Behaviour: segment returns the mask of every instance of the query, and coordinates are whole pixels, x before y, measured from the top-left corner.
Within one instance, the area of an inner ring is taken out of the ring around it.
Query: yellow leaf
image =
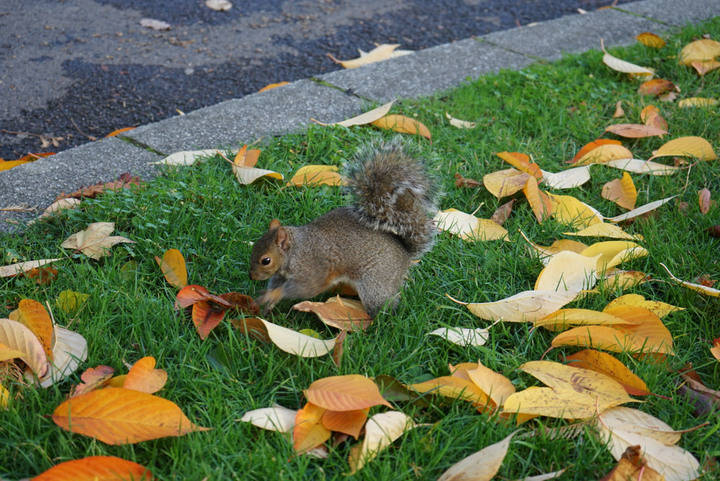
[[[502,320],[506,322],[531,322],[559,309],[574,300],[580,291],[540,291],[534,290],[532,291],[524,291],[507,298],[498,301],[483,303],[473,303],[465,304],[471,313],[483,319],[490,320]]]
[[[282,82],[272,83],[267,85],[261,88],[257,93],[265,92],[266,91],[289,84],[289,82],[285,81],[280,81]]]
[[[177,436],[196,431],[205,431],[209,429],[194,424],[185,416],[177,405],[169,401],[147,393],[120,388],[109,387],[90,392],[67,400],[56,408],[52,417],[56,424],[66,430],[95,438],[107,444],[115,445],[128,444],[170,436]]]
[[[499,199],[506,196],[512,195],[525,187],[529,175],[516,169],[512,168],[486,174],[483,178],[483,183],[487,190],[494,196]]]
[[[348,461],[350,468],[350,474],[355,473],[376,457],[378,453],[391,444],[403,434],[408,431],[416,427],[415,423],[410,417],[399,411],[390,411],[373,415],[367,422],[365,436],[361,445],[352,446]]]
[[[359,58],[348,60],[339,60],[330,54],[327,55],[335,62],[341,64],[344,68],[349,69],[357,68],[363,66],[388,59],[397,56],[395,51],[400,44],[382,44],[368,52],[361,52],[361,56]],[[401,55],[411,53],[408,51],[400,51]]]
[[[43,305],[37,301],[30,299],[22,299],[19,303],[18,308],[9,314],[10,319],[21,323],[27,327],[38,339],[41,343],[49,361],[53,359],[52,348],[54,344],[54,337],[53,324],[50,316]]]
[[[586,249],[587,245],[577,241],[565,239],[560,239],[556,240],[549,246],[542,246],[530,241],[521,231],[521,233],[525,239],[540,257],[541,262],[546,265],[555,254],[564,251],[570,251],[579,253]]]
[[[515,433],[515,431],[500,442],[491,445],[455,463],[438,478],[438,481],[490,481],[498,471],[507,453],[511,440]]]
[[[563,232],[564,235],[584,237],[604,237],[617,239],[636,240],[643,241],[643,236],[638,234],[634,235],[625,232],[618,226],[614,224],[604,223],[596,223],[576,232]],[[576,252],[582,252],[583,249]]]
[[[609,354],[594,350],[586,349],[566,357],[566,359],[571,366],[592,370],[602,373],[616,380],[621,384],[628,394],[639,396],[645,396],[650,394],[644,381],[636,375],[621,362]]]
[[[703,76],[707,73],[720,67],[720,62],[716,60],[707,60],[703,61],[692,61],[691,66],[697,71],[698,75]]]
[[[653,105],[649,105],[642,109],[640,116],[642,121],[645,125],[652,126],[662,130],[668,131],[668,126],[667,122],[662,116],[658,108]]]
[[[711,98],[692,97],[681,100],[678,104],[680,108],[703,107],[710,107],[718,105],[719,101],[717,99]]]
[[[439,230],[446,231],[456,235],[465,240],[476,241],[504,240],[509,241],[507,230],[492,220],[486,219],[481,219],[469,214],[451,208],[437,213],[434,219]]]
[[[254,167],[258,161],[261,150],[255,149],[247,150],[247,146],[246,144],[241,148],[239,149],[234,158],[232,162],[233,166],[240,167]]]
[[[569,169],[556,173],[542,171],[543,181],[544,185],[556,189],[567,189],[580,186],[590,180],[589,164],[588,165],[578,167]]]
[[[3,409],[8,407],[10,399],[10,394],[8,390],[2,385],[0,383],[0,409]]]
[[[87,229],[83,230],[72,235],[60,245],[64,248],[78,250],[89,257],[97,260],[109,253],[109,248],[118,243],[134,243],[134,241],[121,236],[110,236],[115,227],[114,223],[110,222],[96,222],[88,225]]]
[[[613,291],[630,289],[636,286],[644,283],[651,279],[651,277],[640,271],[625,271],[613,269],[609,269],[601,280],[609,290]]]
[[[309,402],[329,410],[338,411],[351,411],[363,409],[377,405],[391,406],[381,395],[377,386],[372,380],[362,375],[353,374],[349,375],[325,377],[314,382],[303,392]]]
[[[524,188],[523,189],[524,194],[529,203],[538,222],[543,222],[553,211],[553,204],[550,195],[539,189],[536,178],[529,175]]]
[[[501,374],[494,371],[484,366],[478,361],[476,368],[468,370],[467,374],[470,380],[482,391],[488,396],[497,407],[502,407],[506,398],[516,391],[514,386],[510,380]]]
[[[535,388],[515,393],[506,399],[503,412],[532,414],[571,419],[583,419],[592,417],[598,412],[602,412],[609,408],[634,400],[628,396],[621,384],[605,375],[594,371],[573,367],[550,361],[532,361],[521,365],[520,369],[530,374],[549,386],[549,388]]]
[[[612,139],[607,139],[601,138],[590,142],[584,145],[575,155],[568,163],[576,163],[580,159],[584,157],[591,151],[603,145],[623,145],[620,141]]]
[[[24,352],[20,350],[12,348],[4,344],[0,343],[0,362],[11,360],[23,357]]]
[[[304,453],[313,449],[321,445],[330,438],[331,434],[330,430],[323,426],[321,419],[327,410],[308,402],[303,408],[297,411],[293,431],[293,447],[297,453]]]
[[[405,133],[422,136],[428,139],[431,139],[431,133],[425,125],[418,121],[402,115],[394,114],[390,114],[371,122],[371,124],[379,128],[391,130],[401,133]]]
[[[709,61],[720,55],[720,42],[710,39],[701,39],[687,44],[681,51],[678,57],[681,64],[688,66],[692,65],[693,62],[700,61],[700,62]]]
[[[714,297],[720,297],[720,290],[710,287],[681,280],[674,276],[664,264],[660,262],[660,264],[666,271],[671,278],[685,287],[689,289],[694,290],[703,294],[708,295]]]
[[[693,136],[687,136],[674,139],[666,143],[657,150],[653,152],[653,156],[649,160],[659,157],[666,156],[685,156],[697,158],[700,160],[716,160],[717,156],[708,141],[701,137]]]
[[[597,280],[597,264],[600,254],[594,257],[590,257],[570,251],[562,251],[552,257],[546,266],[540,273],[536,279],[535,286],[535,291],[550,290],[578,292],[584,289],[591,289],[595,284]]]
[[[626,294],[615,299],[608,304],[605,309],[609,309],[621,306],[635,306],[642,307],[651,311],[661,318],[672,312],[681,311],[686,309],[675,306],[659,301],[646,300],[642,295],[636,294]]]
[[[566,195],[548,194],[552,203],[552,215],[559,223],[568,224],[575,228],[584,228],[603,221],[603,217],[596,209],[572,196]]]
[[[422,383],[410,384],[407,387],[420,393],[427,393],[434,394],[454,399],[459,399],[468,401],[479,407],[485,406],[488,402],[489,398],[479,387],[469,380],[456,376],[442,376]]]
[[[287,185],[301,186],[306,185],[324,185],[337,186],[344,185],[345,182],[338,172],[338,167],[331,165],[307,165],[300,168],[291,179]]]
[[[530,161],[530,157],[526,154],[517,152],[500,152],[495,154],[512,166],[521,171],[533,176],[538,180],[543,179],[542,171],[536,163]]]
[[[186,266],[184,258],[178,249],[169,249],[164,252],[162,260],[156,256],[155,259],[160,267],[167,282],[173,286],[179,288],[185,287],[188,283]]]
[[[123,388],[144,392],[149,394],[153,394],[163,388],[167,381],[167,372],[161,369],[155,369],[156,359],[151,356],[146,356],[137,361],[130,369],[123,383]]]
[[[637,191],[630,175],[625,171],[621,179],[616,179],[606,183],[602,189],[602,197],[615,203],[621,207],[626,209],[631,210],[635,207],[637,196]]]
[[[659,49],[665,46],[666,42],[662,38],[655,34],[650,32],[644,32],[637,35],[636,38],[639,42],[646,46]]]
[[[624,325],[630,323],[624,319],[605,312],[601,312],[588,309],[572,308],[574,309],[562,309],[548,315],[534,322],[535,327],[543,327],[549,330],[554,331],[565,329],[569,326],[596,325]]]
[[[633,158],[632,154],[628,149],[621,145],[612,143],[605,143],[590,150],[581,157],[574,163],[577,165],[583,165],[596,163],[601,164],[612,160]]]
[[[65,290],[60,292],[56,300],[56,304],[59,309],[65,313],[73,313],[77,311],[86,303],[90,296],[87,294],[70,290]]]
[[[635,243],[630,241],[606,241],[593,244],[580,253],[591,258],[600,255],[597,266],[598,270],[604,270],[615,266],[624,261],[646,256],[648,254],[647,250]]]

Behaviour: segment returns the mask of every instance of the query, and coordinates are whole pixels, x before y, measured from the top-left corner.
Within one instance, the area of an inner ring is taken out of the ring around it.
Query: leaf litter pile
[[[717,479],[720,450],[720,296],[717,235],[720,215],[718,80],[720,23],[717,19],[669,40],[644,31],[634,47],[570,57],[551,67],[538,66],[481,78],[440,97],[414,102],[390,103],[334,125],[316,121],[307,132],[231,151],[179,152],[164,159],[168,175],[149,184],[122,181],[122,185],[88,187],[94,194],[63,199],[21,237],[4,237],[0,270],[0,438],[0,476],[4,479],[345,479],[523,479],[668,480]],[[371,319],[350,292],[336,292],[318,299],[284,303],[263,319],[254,300],[264,286],[249,281],[247,261],[252,244],[273,216],[293,225],[303,223],[343,202],[341,165],[363,142],[399,133],[426,159],[445,192],[437,218],[438,244],[411,272],[398,309]],[[350,69],[398,46],[379,46],[356,61],[338,61]]]

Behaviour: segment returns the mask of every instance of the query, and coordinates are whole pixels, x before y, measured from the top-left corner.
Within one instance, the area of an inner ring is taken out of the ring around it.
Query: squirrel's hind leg
[[[400,298],[400,290],[402,282],[383,286],[373,282],[361,282],[354,283],[363,306],[371,318],[375,318],[378,313],[382,310],[384,306],[389,305],[391,309],[395,310]]]

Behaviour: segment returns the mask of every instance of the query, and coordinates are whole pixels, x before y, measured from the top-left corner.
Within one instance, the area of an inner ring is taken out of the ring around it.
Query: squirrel
[[[413,259],[418,259],[432,247],[437,230],[432,218],[438,209],[435,203],[436,189],[422,162],[405,153],[398,138],[389,142],[369,145],[359,151],[346,167],[347,190],[354,200],[350,205],[334,209],[302,226],[284,226],[276,219],[271,220],[268,231],[253,245],[250,261],[250,277],[254,280],[269,280],[267,288],[257,300],[266,314],[283,298],[311,298],[342,282],[355,288],[366,311],[373,318],[389,302],[393,308],[397,305],[402,284]]]

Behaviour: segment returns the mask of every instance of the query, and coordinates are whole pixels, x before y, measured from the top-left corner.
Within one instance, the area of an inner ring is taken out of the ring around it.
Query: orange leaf
[[[635,207],[637,196],[637,191],[630,175],[625,171],[621,179],[615,179],[605,184],[602,189],[602,197],[615,203],[621,207],[630,210],[634,209]]]
[[[85,458],[63,462],[35,477],[30,481],[146,481],[153,480],[152,474],[148,469],[136,463],[112,456],[92,456]]]
[[[551,200],[544,191],[539,189],[535,177],[529,176],[525,185],[523,191],[529,203],[538,222],[543,222],[553,211],[553,205]]]
[[[367,419],[369,408],[352,411],[344,411],[340,412],[336,411],[326,410],[322,416],[322,425],[329,430],[344,433],[352,436],[357,439]]]
[[[326,410],[309,402],[304,407],[297,412],[295,419],[295,424],[293,430],[293,446],[296,452],[303,453],[311,450],[323,444],[331,436],[331,431],[322,424],[321,420]]]
[[[418,121],[402,115],[394,114],[390,114],[372,122],[371,123],[372,125],[384,129],[392,130],[401,133],[405,133],[419,135],[431,140],[431,133],[425,125]]]
[[[671,81],[665,79],[657,78],[642,83],[638,89],[638,93],[642,95],[649,95],[658,96],[664,93],[678,89]]]
[[[495,154],[514,167],[521,171],[533,176],[538,180],[542,179],[543,175],[539,166],[535,163],[530,161],[529,156],[523,153],[515,152],[500,152]]]
[[[612,139],[597,139],[583,146],[577,153],[569,163],[576,163],[579,159],[583,158],[586,154],[598,147],[605,145],[621,145],[620,141]]]
[[[647,105],[641,112],[640,117],[644,124],[650,126],[666,131],[668,130],[668,126],[667,122],[661,115],[657,107],[653,105]]]
[[[173,402],[147,393],[121,388],[109,387],[69,399],[57,407],[52,415],[54,423],[66,430],[95,438],[107,444],[116,445],[133,443],[170,436],[177,436],[196,431],[205,431],[210,429],[193,424]]]
[[[134,129],[136,127],[130,126],[132,127],[128,127],[117,129],[111,132],[104,137],[113,137],[125,132],[129,131]]]
[[[205,287],[198,285],[187,285],[179,291],[176,297],[176,305],[182,308],[188,307],[200,301],[212,301],[221,306],[228,308],[233,307],[232,304],[227,301],[220,296],[212,295]]]
[[[627,305],[607,307],[602,311],[629,321],[628,325],[617,327],[624,332],[630,334],[643,341],[644,345],[644,350],[661,353],[674,354],[673,349],[673,339],[671,334],[662,321],[655,313],[643,307]]]
[[[629,159],[634,157],[628,149],[621,145],[613,144],[605,144],[591,150],[586,154],[577,160],[576,165],[583,165],[595,163],[603,163],[619,159]]]
[[[282,82],[272,83],[267,85],[261,88],[257,93],[263,92],[282,86],[287,85],[290,83],[286,81],[280,81]]]
[[[48,359],[52,361],[53,357],[52,349],[54,342],[54,334],[52,321],[44,306],[37,301],[30,299],[22,299],[19,303],[18,308],[9,314],[9,318],[21,323],[30,329],[40,341]]]
[[[487,394],[483,391],[474,383],[469,378],[469,375],[463,374],[468,376],[467,379],[458,375],[446,376],[442,376],[425,382],[408,385],[407,387],[421,393],[429,393],[451,398],[456,399],[460,399],[472,402],[476,407],[483,407],[487,405],[489,401]]]
[[[372,380],[362,375],[352,374],[353,375],[335,376],[327,377],[313,382],[304,392],[307,399],[314,404],[335,411],[350,411],[363,409],[381,404],[386,406],[392,407],[381,395],[377,386]]]
[[[720,338],[718,338],[714,340],[714,345],[710,349],[712,355],[719,361],[720,361]]]
[[[162,260],[155,255],[155,259],[162,271],[165,278],[171,285],[180,289],[187,285],[187,272],[184,258],[178,249],[170,249],[164,252]]]
[[[247,150],[247,145],[243,145],[243,147],[239,149],[233,161],[233,165],[239,167],[254,167],[258,160],[261,150],[255,149]]]
[[[654,136],[661,136],[667,134],[667,131],[653,126],[641,124],[630,124],[626,123],[624,124],[616,124],[606,127],[605,131],[610,132],[623,137],[630,138],[642,138]]]
[[[83,382],[73,387],[70,393],[70,397],[75,397],[94,390],[103,385],[112,377],[114,370],[111,366],[101,365],[94,368],[89,368],[81,374],[81,379]]]
[[[593,370],[605,374],[619,382],[624,388],[628,394],[639,396],[645,396],[650,394],[644,381],[632,372],[621,362],[609,354],[594,350],[586,349],[565,358],[571,366]]]
[[[156,360],[153,357],[149,356],[140,359],[131,367],[123,383],[123,388],[139,391],[152,394],[160,390],[167,383],[167,372],[161,369],[155,369]]]
[[[213,329],[221,322],[225,314],[226,308],[215,308],[210,302],[204,301],[199,301],[192,305],[192,319],[198,333],[203,340],[205,340]]]
[[[662,38],[655,34],[650,32],[644,32],[637,35],[636,38],[639,42],[646,46],[659,49],[665,46],[666,42]]]

